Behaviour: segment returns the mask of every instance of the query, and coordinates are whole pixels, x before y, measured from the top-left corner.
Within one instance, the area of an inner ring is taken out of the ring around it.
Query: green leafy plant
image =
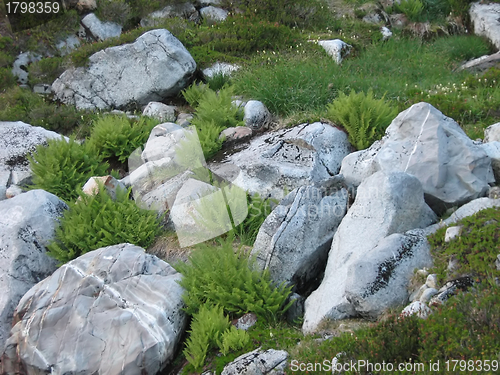
[[[267,321],[275,321],[290,307],[285,302],[291,289],[283,285],[275,286],[271,283],[268,272],[261,273],[252,269],[252,262],[240,251],[235,253],[230,238],[222,242],[220,247],[201,244],[196,251],[192,253],[188,264],[180,263],[175,266],[184,276],[179,283],[186,290],[183,298],[186,305],[186,312],[193,315],[203,306],[221,306],[227,314],[241,315],[248,312],[253,312]]]
[[[401,0],[400,4],[396,4],[396,8],[407,16],[409,20],[414,21],[419,21],[419,20],[424,9],[424,3],[420,0]]]
[[[153,127],[157,125],[159,121],[151,118],[143,117],[138,120],[133,120],[129,119],[124,115],[106,115],[97,120],[92,130],[88,142],[96,148],[101,154],[103,158],[115,158],[122,163],[126,162],[131,153],[146,142]]]
[[[48,254],[63,264],[87,252],[103,247],[127,242],[145,248],[151,244],[160,230],[159,221],[156,212],[139,208],[130,198],[130,190],[117,189],[115,200],[108,194],[105,187],[101,185],[97,194],[93,195],[80,194],[80,200],[69,203],[69,210],[65,211],[60,221],[60,226],[56,229],[55,238],[48,246]]]
[[[16,85],[17,81],[16,77],[12,74],[12,69],[10,68],[0,68],[0,93]]]
[[[45,58],[33,63],[28,66],[29,78],[29,83],[33,85],[41,83],[47,84],[51,84],[64,72],[66,68],[64,62],[64,58],[60,57],[51,57],[49,58]]]
[[[79,144],[72,136],[67,142],[64,138],[48,140],[46,145],[39,145],[33,155],[28,157],[31,169],[33,173],[33,183],[29,188],[36,189],[43,189],[56,195],[60,198],[66,201],[72,201],[78,197],[78,190],[90,177],[106,175],[109,165],[102,162],[102,157],[94,147],[90,143]]]
[[[188,104],[194,108],[196,108],[206,93],[210,88],[207,84],[201,83],[197,83],[195,82],[185,89],[181,91],[183,97],[188,103]]]
[[[367,148],[375,141],[382,137],[387,127],[397,114],[397,110],[393,108],[383,99],[375,99],[371,89],[365,94],[364,92],[356,93],[353,89],[348,96],[341,92],[336,100],[328,106],[328,116],[334,121],[338,122],[346,129],[349,134],[349,142],[359,150]]]
[[[230,328],[223,332],[221,339],[216,339],[218,347],[223,355],[226,356],[229,352],[238,350],[244,348],[250,341],[250,337],[246,331],[241,329],[237,329],[235,326],[231,326]]]

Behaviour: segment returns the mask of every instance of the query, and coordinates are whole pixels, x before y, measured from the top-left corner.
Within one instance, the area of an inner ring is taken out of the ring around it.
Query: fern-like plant
[[[209,85],[202,83],[194,83],[180,92],[184,98],[188,103],[188,104],[194,108],[197,107],[200,101],[204,96],[207,91],[210,90]]]
[[[97,120],[93,128],[88,142],[98,149],[104,158],[115,158],[122,163],[126,162],[131,153],[146,142],[150,133],[154,126],[158,124],[158,120],[150,118],[144,117],[138,120],[131,120],[124,116],[107,115]]]
[[[139,208],[129,197],[131,190],[117,189],[115,201],[109,195],[104,187],[100,186],[99,193],[93,196],[80,193],[81,200],[69,204],[69,210],[65,211],[60,221],[60,226],[56,229],[55,238],[48,246],[48,254],[63,264],[87,252],[103,247],[128,242],[146,248],[151,244],[160,230],[159,221],[155,212]]]
[[[397,114],[397,109],[391,107],[384,99],[378,99],[374,98],[373,91],[369,90],[366,94],[364,92],[356,93],[353,89],[348,96],[339,91],[339,97],[327,106],[328,111],[327,116],[332,120],[341,124],[348,131],[350,143],[359,150],[366,149],[375,141],[381,138],[384,134],[385,130]]]
[[[421,15],[424,9],[424,3],[420,0],[401,0],[399,4],[396,4],[396,8],[407,16],[409,20],[416,22],[419,21]]]
[[[92,176],[101,176],[107,174],[108,164],[102,162],[102,157],[94,146],[88,143],[80,144],[72,137],[67,142],[64,138],[58,139],[48,140],[48,145],[39,145],[33,155],[28,157],[33,175],[33,182],[30,188],[37,189],[43,189],[56,195],[60,198],[68,202],[77,198],[80,187]]]
[[[220,305],[227,314],[241,315],[248,312],[253,312],[268,321],[275,321],[289,308],[290,304],[284,304],[292,288],[283,285],[275,286],[270,280],[268,272],[259,272],[252,268],[252,263],[245,254],[240,251],[235,253],[232,244],[232,237],[225,241],[221,241],[220,247],[203,244],[199,245],[197,250],[191,254],[189,263],[179,263],[176,267],[184,276],[179,283],[186,290],[183,298],[186,305],[186,313],[193,315],[204,305],[209,306]]]

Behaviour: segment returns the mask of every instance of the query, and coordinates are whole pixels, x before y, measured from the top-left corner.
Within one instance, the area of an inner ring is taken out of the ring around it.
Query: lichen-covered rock
[[[487,37],[496,47],[498,49],[500,49],[500,4],[491,3],[489,4],[481,4],[481,2],[477,2],[472,4],[469,10],[469,14],[474,28],[474,34]]]
[[[33,286],[56,270],[56,262],[46,254],[46,245],[53,239],[57,220],[68,206],[54,195],[42,190],[33,190],[10,199],[0,202],[0,335],[0,355],[3,351],[5,342],[11,329],[14,311],[23,295]]]
[[[269,111],[262,102],[255,100],[249,100],[244,107],[244,120],[245,126],[249,127],[253,129],[259,129],[265,127],[269,123],[271,119],[271,115]]]
[[[263,352],[260,348],[242,355],[238,357],[232,362],[225,366],[221,374],[222,375],[283,375],[287,364],[288,354],[285,350],[281,350],[269,349]]]
[[[310,295],[305,304],[305,312],[303,330],[307,332],[315,331],[322,318],[341,319],[361,314],[370,317],[377,315],[383,309],[397,303],[403,303],[407,297],[406,285],[414,269],[429,265],[430,257],[428,245],[424,234],[401,234],[416,228],[424,228],[436,221],[436,216],[424,202],[421,184],[414,176],[400,172],[378,172],[367,179],[359,186],[355,201],[342,221],[334,235],[323,280],[319,288]]]
[[[130,244],[122,244],[99,249],[85,254],[58,269],[53,275],[34,286],[21,300],[15,312],[16,323],[7,342],[5,352],[2,358],[2,373],[12,375],[24,370],[31,374],[106,374],[110,375],[127,374],[157,374],[172,359],[184,329],[186,318],[181,297],[183,290],[177,282],[181,276],[168,264],[156,257],[145,253],[143,249]]]
[[[209,164],[210,169],[220,176],[252,194],[257,193],[264,197],[270,195],[275,198],[283,198],[285,189],[291,190],[304,185],[319,185],[338,173],[342,159],[349,154],[351,147],[344,132],[324,123],[317,122],[310,124],[304,124],[288,129],[284,129],[253,138],[248,147],[240,151],[224,157],[221,161]]]
[[[166,29],[157,29],[145,33],[133,43],[107,48],[96,53],[89,57],[88,67],[71,68],[63,73],[52,85],[56,98],[67,104],[75,105],[78,109],[87,109],[124,108],[132,104],[137,105],[145,105],[152,101],[160,101],[170,95],[175,95],[187,85],[196,68],[196,63],[183,45]]]
[[[120,36],[122,31],[122,27],[118,24],[111,22],[102,22],[94,13],[90,13],[81,20],[81,24],[88,30],[94,39],[100,41],[111,38]]]
[[[220,22],[225,21],[228,16],[229,12],[224,9],[210,5],[200,9],[199,12],[203,19],[214,22]]]
[[[444,212],[447,208],[464,204],[485,194],[490,183],[495,182],[490,159],[482,148],[471,140],[454,120],[444,115],[430,104],[422,102],[412,106],[398,115],[387,128],[385,136],[367,149],[350,154],[342,162],[341,172],[348,183],[358,185],[369,176],[378,171],[399,171],[411,174],[419,179],[424,190],[426,202],[438,213]]]
[[[333,236],[342,219],[347,211],[348,197],[348,192],[343,189],[330,195],[319,189],[312,186],[297,188],[286,196],[280,203],[268,216],[262,225],[257,236],[251,255],[256,257],[256,265],[262,270],[267,269],[273,281],[279,283],[293,284],[295,290],[303,294],[305,288],[309,288],[309,284],[319,277],[324,269]]]
[[[22,185],[30,182],[32,174],[27,156],[34,152],[37,146],[41,144],[46,144],[48,139],[55,139],[63,137],[59,134],[40,127],[34,127],[21,121],[15,122],[0,122],[0,200],[5,199],[6,189],[11,185]]]

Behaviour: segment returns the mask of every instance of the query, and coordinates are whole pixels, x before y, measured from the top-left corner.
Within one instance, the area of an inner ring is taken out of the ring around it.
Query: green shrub
[[[60,57],[51,57],[49,58],[45,58],[33,63],[28,66],[29,76],[29,81],[30,85],[33,85],[41,83],[48,84],[52,84],[65,70],[64,62],[64,58]]]
[[[97,120],[92,130],[88,142],[98,150],[103,158],[115,158],[122,163],[126,162],[131,153],[146,142],[153,127],[157,125],[159,121],[151,118],[143,117],[137,121],[128,119],[126,115],[105,115]]]
[[[400,4],[396,4],[396,8],[407,16],[409,20],[414,21],[419,21],[422,13],[424,9],[424,3],[420,0],[401,0]]]
[[[498,254],[498,248],[500,244],[500,210],[496,208],[491,208],[480,211],[472,216],[467,217],[455,225],[463,225],[462,232],[460,238],[447,242],[444,241],[446,228],[442,228],[428,238],[432,248],[432,252],[435,263],[433,271],[437,273],[441,282],[466,274],[471,275],[476,278],[484,279],[492,276],[499,277],[500,273],[495,267],[495,260]],[[447,274],[447,267],[450,256],[454,256],[457,260],[459,265],[455,271],[451,274]]]
[[[463,292],[447,301],[447,303],[437,308],[421,326],[421,340],[422,346],[419,360],[427,362],[432,360],[433,362],[450,360],[450,369],[453,365],[452,360],[472,361],[481,361],[485,359],[497,359],[500,351],[500,289],[497,285],[490,286],[480,285],[470,292]],[[468,368],[458,368],[463,373],[467,372]],[[449,373],[441,366],[442,373]]]
[[[78,190],[90,177],[106,175],[108,167],[107,163],[102,163],[102,158],[94,147],[88,143],[81,145],[73,138],[68,141],[61,139],[48,140],[48,145],[39,145],[33,155],[28,157],[33,175],[33,183],[31,188],[36,189],[42,189],[52,193],[66,201],[71,201],[78,197]]]
[[[217,344],[222,354],[225,356],[230,353],[228,352],[239,350],[245,347],[250,341],[250,337],[246,331],[242,329],[238,329],[234,326],[231,326],[230,328],[223,332],[222,336],[218,341],[217,339]]]
[[[108,21],[116,23],[123,26],[128,21],[131,16],[131,8],[129,4],[124,0],[97,0],[97,8],[95,13],[98,18],[102,21]]]
[[[194,108],[197,107],[201,99],[205,96],[206,92],[210,89],[207,84],[199,83],[193,83],[193,84],[181,91],[182,96],[188,103],[188,104]]]
[[[241,315],[248,312],[253,312],[267,321],[275,321],[288,309],[289,305],[284,306],[291,289],[283,285],[275,286],[271,283],[268,272],[261,273],[252,269],[252,262],[240,251],[236,254],[230,240],[222,242],[220,247],[203,244],[199,245],[197,250],[192,253],[187,264],[179,263],[176,267],[184,276],[179,283],[186,290],[183,298],[186,305],[186,313],[193,315],[203,306],[221,306],[227,314],[236,315]]]
[[[103,186],[101,186],[97,195],[86,195],[80,192],[80,200],[69,203],[69,210],[65,211],[60,221],[60,226],[56,229],[55,238],[48,246],[48,254],[63,264],[87,252],[103,247],[123,243],[129,243],[146,248],[152,243],[160,228],[156,212],[139,208],[130,198],[130,190],[117,189],[116,194],[116,200],[112,199]]]
[[[367,94],[361,92],[357,94],[353,89],[348,96],[341,92],[336,100],[328,106],[328,115],[330,119],[339,123],[346,129],[349,134],[349,142],[359,150],[367,148],[375,141],[381,138],[384,134],[385,130],[390,123],[397,115],[397,110],[393,108],[383,99],[375,99],[373,95],[373,91],[369,90]]]
[[[0,93],[16,85],[17,81],[16,77],[12,74],[12,69],[10,68],[0,68]]]

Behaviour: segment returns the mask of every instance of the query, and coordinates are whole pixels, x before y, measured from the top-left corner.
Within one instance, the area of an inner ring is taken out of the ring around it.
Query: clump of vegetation
[[[72,201],[78,197],[78,191],[87,181],[90,177],[106,175],[109,167],[108,163],[103,163],[102,157],[94,147],[90,143],[79,144],[72,136],[67,142],[64,138],[48,140],[46,145],[39,145],[33,155],[28,157],[33,175],[33,183],[30,187],[33,189],[42,189],[54,194],[60,198],[68,202]]]
[[[151,131],[160,121],[151,118],[143,117],[138,120],[129,119],[126,115],[105,115],[96,121],[92,130],[88,142],[98,150],[103,158],[112,158],[117,160],[121,163],[125,163],[132,152],[143,145],[147,140]]]
[[[186,291],[183,298],[186,305],[186,312],[191,315],[197,313],[203,305],[208,306],[220,305],[229,316],[237,316],[252,311],[265,320],[271,322],[276,321],[289,307],[285,302],[290,292],[290,288],[283,285],[275,286],[271,283],[268,272],[262,273],[252,269],[252,263],[242,251],[235,252],[232,245],[232,238],[220,242],[222,246],[211,246],[207,244],[200,244],[197,250],[192,253],[187,264],[179,263],[176,267],[184,276],[179,283]]]
[[[396,9],[407,16],[409,20],[414,21],[419,21],[421,17],[422,13],[424,9],[424,3],[420,0],[402,0],[398,3],[396,3]]]
[[[33,63],[28,66],[29,78],[29,82],[32,86],[40,83],[47,84],[51,84],[66,70],[63,57],[48,57],[50,58],[45,58]]]
[[[238,237],[242,243],[250,246],[254,243],[261,226],[267,217],[271,212],[274,206],[278,204],[278,200],[270,198],[264,198],[257,194],[252,195],[248,194],[247,196],[248,212],[244,221],[240,224],[234,227],[234,232]]]
[[[340,92],[338,98],[328,106],[328,117],[332,120],[341,124],[347,130],[351,144],[359,150],[367,148],[375,141],[381,138],[384,134],[387,127],[397,114],[397,109],[393,108],[383,99],[375,99],[372,90],[367,93],[362,92],[356,93],[353,89],[348,96]]]
[[[159,233],[160,227],[156,212],[139,208],[130,197],[130,190],[117,189],[115,200],[108,194],[105,187],[101,185],[97,194],[93,195],[87,195],[81,192],[79,201],[69,203],[69,210],[65,211],[60,221],[60,226],[56,229],[55,238],[48,246],[48,254],[58,260],[61,265],[90,251],[103,247],[128,242],[144,248],[148,247]]]

